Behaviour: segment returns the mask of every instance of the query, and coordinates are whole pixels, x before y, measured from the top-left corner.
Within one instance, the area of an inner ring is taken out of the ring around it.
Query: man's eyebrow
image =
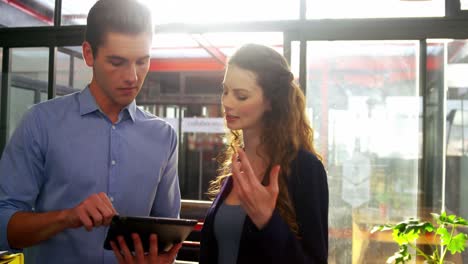
[[[122,60],[124,61],[129,60],[125,58],[117,55],[116,55],[108,55],[106,58],[110,60]],[[150,59],[150,55],[147,55],[137,59],[138,60],[143,60]]]
[[[147,56],[144,56],[138,59],[138,60],[149,59],[151,58],[150,55],[145,55]]]
[[[125,58],[115,55],[109,55],[105,57],[108,59],[111,60],[126,60]]]

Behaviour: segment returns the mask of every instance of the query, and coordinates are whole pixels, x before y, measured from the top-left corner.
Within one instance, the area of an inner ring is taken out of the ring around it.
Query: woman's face
[[[262,119],[264,112],[269,110],[270,106],[263,96],[263,90],[257,83],[256,78],[256,74],[251,71],[243,69],[235,65],[229,65],[224,76],[223,86],[222,103],[227,127],[232,130],[260,130],[262,123]]]

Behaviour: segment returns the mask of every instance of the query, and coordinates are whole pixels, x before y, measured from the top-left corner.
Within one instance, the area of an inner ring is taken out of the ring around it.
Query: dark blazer
[[[289,191],[296,211],[300,240],[290,231],[289,227],[276,210],[274,212],[270,221],[262,230],[258,230],[250,218],[246,215],[240,240],[237,264],[256,263],[276,263],[280,264],[291,263],[297,264],[306,263],[327,263],[328,251],[328,202],[329,204],[327,177],[322,163],[311,152],[300,150],[297,157],[291,164],[291,174],[289,180]],[[220,192],[207,212],[201,235],[200,264],[217,264],[218,252],[217,242],[214,233],[214,220],[217,210],[232,189],[232,180],[230,176],[225,182]]]

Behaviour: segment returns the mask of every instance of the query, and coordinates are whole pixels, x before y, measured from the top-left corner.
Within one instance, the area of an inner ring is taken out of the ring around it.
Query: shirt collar
[[[81,91],[79,95],[80,115],[85,115],[91,113],[95,111],[100,111],[100,109],[95,100],[95,99],[91,93],[88,85],[85,89]],[[137,109],[135,100],[133,100],[130,104],[123,108],[122,110],[126,109],[132,121],[135,122],[136,115],[136,111]]]
[[[86,88],[80,92],[79,97],[79,101],[80,113],[81,115],[85,115],[99,110],[99,108],[96,102],[89,89],[89,86],[86,86]]]
[[[137,108],[135,100],[134,100],[128,105],[123,109],[127,109],[127,111],[129,115],[133,122],[135,122],[136,114],[136,110]]]

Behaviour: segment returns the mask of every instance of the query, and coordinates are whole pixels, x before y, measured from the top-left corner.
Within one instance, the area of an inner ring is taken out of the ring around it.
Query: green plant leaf
[[[447,215],[446,212],[442,212],[441,215],[439,215],[435,213],[431,213],[432,216],[436,219],[438,224],[446,224],[457,225],[468,226],[468,221],[461,217],[459,217],[455,215]]]
[[[438,229],[437,228],[436,234],[440,235],[441,245],[448,245],[449,241],[450,243],[451,235],[445,227],[441,225]]]
[[[392,230],[392,236],[394,240],[399,246],[399,251],[395,252],[392,256],[387,259],[387,263],[405,264],[407,261],[411,260],[412,256],[408,251],[409,247],[416,249],[416,255],[420,255],[432,263],[438,263],[442,262],[449,250],[453,254],[463,252],[465,249],[468,238],[468,234],[461,232],[454,236],[457,226],[468,226],[468,224],[466,220],[455,215],[447,215],[445,211],[440,214],[432,213],[433,216],[437,223],[437,230],[431,222],[420,221],[419,219],[411,218],[396,224],[389,224],[377,226],[374,227],[371,232],[384,231]],[[439,245],[435,245],[431,254],[426,255],[424,251],[421,250],[415,242],[421,235],[427,233],[435,233]],[[444,246],[442,252],[439,252],[440,246]]]
[[[402,245],[401,247],[400,245],[399,251],[395,252],[394,255],[390,256],[387,260],[386,263],[389,264],[393,263],[398,264],[400,263],[405,264],[406,262],[411,260],[411,254],[409,254],[407,245]]]
[[[450,254],[460,253],[464,251],[465,249],[466,242],[468,237],[468,235],[463,233],[460,233],[458,234],[452,238],[451,242],[447,245],[448,250],[452,253]]]
[[[373,233],[380,231],[382,231],[393,230],[393,226],[389,225],[377,225],[372,228],[370,232]]]

